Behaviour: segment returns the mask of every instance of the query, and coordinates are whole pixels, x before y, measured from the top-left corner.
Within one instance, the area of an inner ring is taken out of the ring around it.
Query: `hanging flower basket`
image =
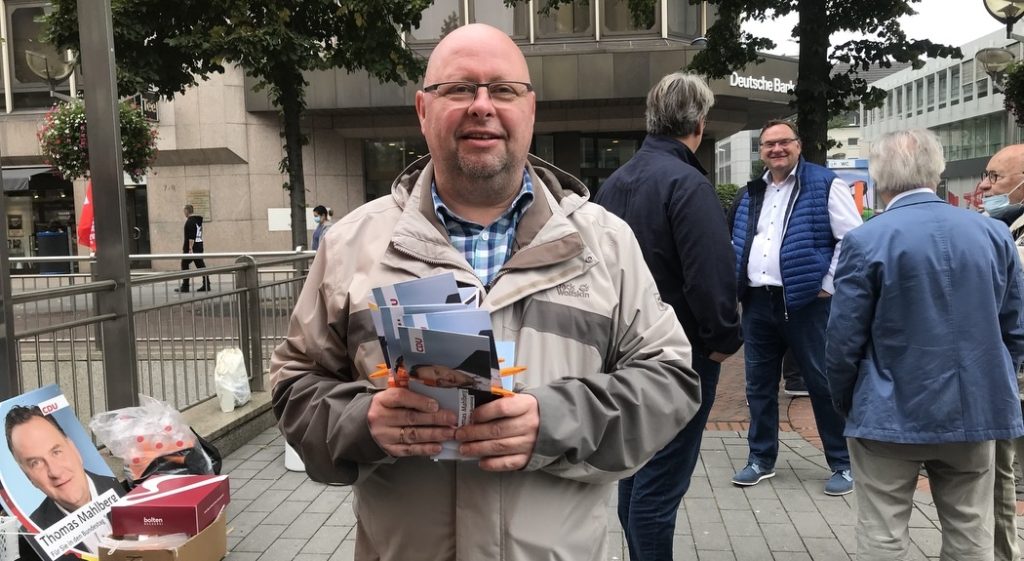
[[[46,164],[53,166],[59,175],[68,180],[89,176],[89,156],[84,103],[80,101],[58,103],[47,113],[37,135]],[[139,181],[152,165],[157,153],[156,147],[157,131],[145,119],[141,110],[132,103],[125,101],[120,103],[120,132],[123,151],[122,155],[123,169],[134,181]]]

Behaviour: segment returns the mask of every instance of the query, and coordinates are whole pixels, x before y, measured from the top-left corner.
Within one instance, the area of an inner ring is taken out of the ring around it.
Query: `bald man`
[[[542,559],[582,561],[606,559],[607,512],[613,483],[634,472],[688,423],[700,405],[700,385],[691,363],[691,348],[673,310],[662,302],[630,227],[588,200],[589,192],[580,181],[529,154],[537,100],[523,53],[503,31],[475,23],[450,32],[434,49],[414,105],[431,155],[414,163],[393,183],[392,194],[364,205],[336,223],[323,240],[291,319],[289,334],[272,356],[273,405],[287,440],[301,455],[311,479],[353,485],[356,498],[356,560]],[[495,339],[516,342],[515,364],[528,369],[516,378],[517,394],[476,407],[469,424],[457,428],[455,415],[427,397],[367,377],[383,359],[368,310],[373,287],[452,271],[461,285],[476,287],[484,294],[481,306],[491,312]],[[431,461],[448,439],[460,441],[459,451],[473,461]]]
[[[992,217],[1005,223],[1016,241],[1019,253],[1024,243],[1024,144],[1016,144],[1004,148],[995,154],[987,164],[979,186],[985,211]],[[1015,456],[1020,461],[1024,460],[1024,437],[1012,440],[997,440],[995,456],[995,561],[1019,561],[1020,553],[1017,538],[1016,513],[1016,489],[1013,465]],[[1018,374],[1018,385],[1022,381]]]

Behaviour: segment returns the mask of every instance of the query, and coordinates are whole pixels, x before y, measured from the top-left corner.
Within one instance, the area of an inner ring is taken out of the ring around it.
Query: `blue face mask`
[[[314,223],[318,224],[321,222],[321,218],[319,215],[315,215],[313,219],[314,221]]]
[[[984,210],[990,214],[1003,208],[1010,205],[1009,195],[1016,191],[1022,185],[1024,185],[1024,181],[1022,181],[1010,191],[1008,193],[989,196],[982,199]]]

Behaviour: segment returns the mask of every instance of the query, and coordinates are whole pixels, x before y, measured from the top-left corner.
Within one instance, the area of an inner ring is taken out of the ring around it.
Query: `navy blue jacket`
[[[932,193],[914,193],[897,200],[887,211],[846,234],[838,262],[827,333],[826,373],[835,407],[847,416],[845,436],[897,443],[924,444],[1010,439],[1024,434],[1015,372],[1024,357],[1024,283],[1015,246],[1005,225],[973,212],[953,207]]]
[[[786,212],[784,235],[779,258],[786,304],[789,311],[796,310],[814,301],[822,288],[822,282],[829,270],[837,241],[833,235],[828,204],[835,173],[821,166],[806,162],[801,156],[796,172],[796,180]],[[734,247],[740,299],[744,297],[748,284],[747,271],[750,249],[750,241],[754,238],[767,186],[766,181],[760,177],[748,183],[732,214],[732,238]]]
[[[719,199],[704,170],[690,149],[670,136],[648,135],[637,153],[605,181],[595,197],[595,202],[626,221],[634,231],[663,300],[672,306],[696,352],[705,355],[715,351],[732,355],[742,344],[736,298],[736,283],[729,231]]]

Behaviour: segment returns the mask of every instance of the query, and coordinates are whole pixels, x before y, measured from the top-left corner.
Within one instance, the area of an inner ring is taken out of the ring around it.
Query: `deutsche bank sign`
[[[780,78],[775,78],[771,79],[764,76],[759,77],[749,76],[741,76],[734,71],[729,78],[729,85],[733,87],[769,92],[782,93],[786,93],[795,87],[794,81],[783,82]]]

